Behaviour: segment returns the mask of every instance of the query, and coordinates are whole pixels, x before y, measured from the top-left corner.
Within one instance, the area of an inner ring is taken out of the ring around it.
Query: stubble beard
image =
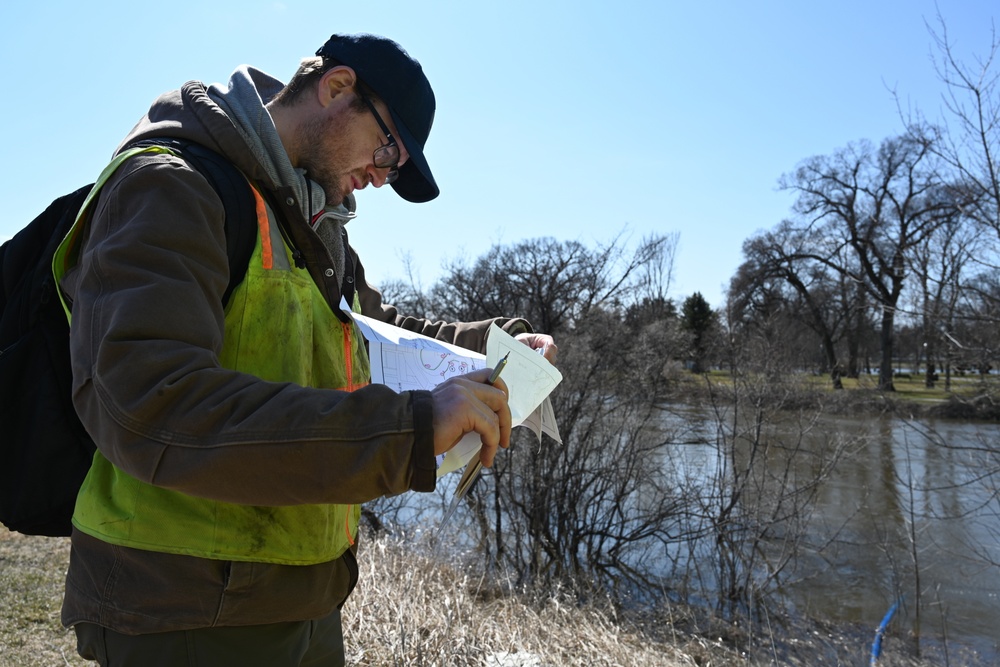
[[[301,134],[303,142],[299,151],[299,166],[306,171],[306,176],[316,183],[324,190],[328,205],[341,203],[349,193],[344,191],[346,177],[348,173],[341,160],[343,155],[347,154],[345,142],[341,133],[342,125],[337,119],[312,119],[303,129]]]

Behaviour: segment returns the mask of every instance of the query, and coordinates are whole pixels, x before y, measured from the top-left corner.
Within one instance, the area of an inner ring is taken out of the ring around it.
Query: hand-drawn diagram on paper
[[[369,351],[372,362],[372,381],[392,387],[396,392],[413,389],[422,389],[429,390],[451,377],[465,374],[484,367],[485,359],[460,354],[442,347],[434,346],[425,347],[421,346],[408,347],[378,342],[369,342]]]
[[[510,353],[502,378],[509,391],[508,403],[511,413],[512,425],[529,427],[540,439],[543,432],[561,444],[549,395],[562,379],[561,373],[538,353],[513,338],[494,324],[490,326],[486,356],[454,345],[433,339],[351,312],[346,303],[342,301],[341,309],[351,315],[368,342],[372,382],[386,385],[397,392],[422,389],[429,390],[454,376],[461,375],[486,367],[492,368],[502,356]],[[464,467],[481,448],[480,437],[475,433],[469,433],[445,455],[439,457],[438,477]]]

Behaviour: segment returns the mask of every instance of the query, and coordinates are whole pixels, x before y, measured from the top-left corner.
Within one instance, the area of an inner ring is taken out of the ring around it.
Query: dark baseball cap
[[[415,60],[397,43],[387,38],[368,34],[352,35],[334,35],[315,53],[350,67],[387,105],[402,143],[409,154],[409,159],[399,170],[399,176],[391,186],[403,198],[412,202],[427,202],[438,196],[439,190],[423,152],[433,121],[436,106],[433,92],[420,64]]]

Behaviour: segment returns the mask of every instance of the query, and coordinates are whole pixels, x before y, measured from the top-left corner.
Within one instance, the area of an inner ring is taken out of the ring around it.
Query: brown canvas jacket
[[[430,392],[396,392],[375,384],[351,393],[270,382],[218,366],[223,334],[222,294],[229,280],[221,201],[202,175],[177,157],[142,155],[123,165],[102,190],[79,260],[61,283],[73,309],[71,342],[75,407],[102,453],[119,468],[144,481],[198,496],[245,504],[361,503],[383,495],[432,490],[436,484]],[[334,562],[306,567],[220,562],[116,547],[77,532],[74,539],[62,620],[67,625],[86,620],[130,634],[220,625],[239,625],[319,618],[344,602],[357,577],[353,551]],[[288,189],[273,183],[222,109],[210,100],[203,84],[192,82],[158,100],[124,143],[158,135],[194,140],[228,157],[283,210],[293,242],[303,253],[312,277],[336,311],[342,287],[326,275],[333,262]],[[484,350],[487,327],[495,321],[513,334],[528,330],[524,320],[502,319],[464,324],[436,322],[402,316],[364,281],[364,269],[353,250],[355,284],[365,314],[478,351]]]

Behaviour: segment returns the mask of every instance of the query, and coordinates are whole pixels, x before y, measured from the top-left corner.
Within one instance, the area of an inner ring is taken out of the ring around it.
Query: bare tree
[[[710,384],[713,431],[708,441],[716,456],[710,473],[699,480],[695,504],[685,506],[685,528],[704,538],[692,540],[690,565],[701,584],[700,595],[715,595],[718,610],[728,617],[761,609],[768,595],[794,565],[801,549],[813,529],[810,524],[818,493],[839,460],[855,444],[846,434],[820,429],[818,420],[823,408],[795,409],[795,398],[802,389],[790,372],[782,342],[762,324],[732,339],[734,366],[728,385]]]
[[[923,341],[923,350],[926,364],[925,375],[925,386],[931,388],[935,386],[938,365],[936,361],[943,345],[946,350],[952,343],[948,340],[949,332],[953,329],[960,297],[963,293],[966,268],[971,259],[976,256],[980,240],[974,228],[957,219],[940,226],[922,245],[915,248],[912,264],[918,285],[916,310],[919,314],[919,327]],[[946,361],[945,365],[950,374],[950,365]],[[950,389],[950,383],[945,387]]]
[[[879,388],[885,391],[894,391],[892,363],[894,348],[894,322],[907,277],[909,256],[936,228],[959,213],[961,205],[953,191],[943,185],[935,156],[931,151],[933,136],[910,134],[885,140],[876,151],[868,142],[859,142],[828,157],[811,158],[800,165],[794,175],[781,177],[781,187],[799,192],[794,209],[802,220],[803,229],[811,231],[820,242],[808,256],[863,286],[881,310]],[[841,259],[849,255],[853,261],[846,265]]]
[[[971,64],[960,59],[949,36],[945,20],[938,12],[936,29],[927,26],[938,51],[934,61],[937,76],[946,87],[942,97],[946,114],[943,137],[931,147],[958,175],[957,179],[966,191],[964,214],[992,233],[1000,241],[1000,61],[1000,39],[991,20],[991,40],[985,56],[975,58]],[[912,123],[911,127],[920,133],[923,123]]]
[[[856,290],[843,272],[833,271],[824,263],[816,261],[809,256],[817,242],[808,238],[809,231],[796,230],[791,222],[783,221],[774,231],[762,233],[744,242],[743,251],[745,259],[731,285],[730,297],[748,321],[754,317],[754,295],[776,281],[786,284],[794,293],[783,296],[780,300],[786,305],[790,317],[799,320],[818,336],[823,357],[822,371],[830,372],[833,389],[841,389],[844,368],[838,359],[837,344],[847,333],[854,309],[858,307]],[[772,294],[784,294],[780,287]],[[843,258],[837,264],[843,264],[850,260]],[[788,332],[783,339],[789,340]]]
[[[452,262],[447,276],[431,290],[435,311],[447,319],[476,320],[494,316],[498,313],[516,314],[529,320],[537,330],[557,334],[586,319],[588,313],[597,308],[619,312],[629,305],[649,287],[651,271],[662,280],[670,276],[673,267],[664,265],[673,254],[673,241],[667,236],[652,236],[645,239],[633,251],[624,241],[621,233],[609,243],[592,249],[577,241],[560,242],[549,237],[522,241],[509,246],[496,246],[469,266],[462,262]],[[665,268],[651,269],[662,264]]]
[[[647,247],[655,250],[640,268],[637,284],[638,291],[637,296],[639,300],[645,300],[662,303],[667,301],[673,281],[673,271],[679,239],[679,232],[661,236],[652,236],[644,238],[640,245],[643,249]]]
[[[676,311],[667,296],[677,235],[644,237],[635,249],[628,247],[621,234],[608,243],[591,249],[580,243],[543,238],[496,247],[473,262],[456,261],[430,294],[432,312],[445,319],[479,319],[505,313],[524,316],[539,330],[556,334],[560,346],[559,363],[564,379],[552,397],[563,446],[545,438],[540,447],[534,436],[516,432],[514,445],[499,458],[468,496],[471,511],[461,513],[477,544],[493,565],[516,573],[518,583],[557,584],[577,587],[591,585],[604,589],[650,583],[651,571],[643,556],[653,544],[682,539],[678,509],[685,501],[685,491],[669,479],[664,465],[664,445],[672,439],[662,423],[661,395],[668,362],[681,354]]]
[[[404,279],[395,279],[382,283],[378,288],[382,294],[384,302],[393,304],[403,313],[421,313],[432,314],[432,306],[421,285],[413,264],[412,256],[408,252],[401,258],[405,275]]]

